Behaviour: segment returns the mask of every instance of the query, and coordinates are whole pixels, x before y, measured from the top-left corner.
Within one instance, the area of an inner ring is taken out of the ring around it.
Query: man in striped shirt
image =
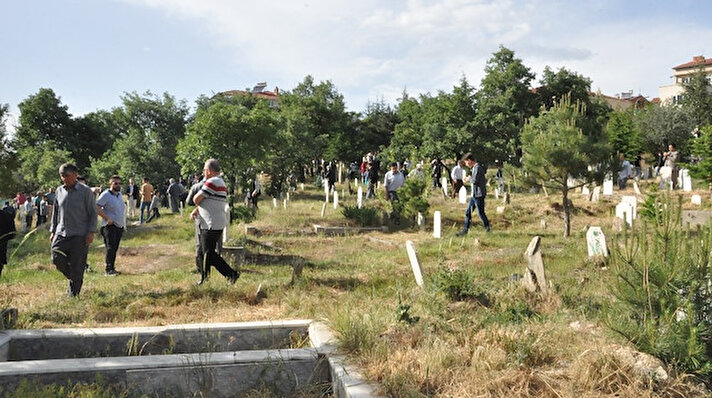
[[[219,164],[216,159],[208,159],[205,163],[203,171],[205,181],[199,192],[194,196],[193,200],[197,207],[191,212],[191,220],[195,220],[200,215],[200,239],[204,258],[201,279],[197,284],[202,285],[208,277],[211,265],[215,267],[220,273],[228,279],[228,284],[233,284],[239,277],[239,272],[233,270],[221,256],[215,250],[218,242],[222,235],[222,231],[227,225],[227,218],[225,212],[225,208],[227,204],[227,191],[225,183],[221,177]]]

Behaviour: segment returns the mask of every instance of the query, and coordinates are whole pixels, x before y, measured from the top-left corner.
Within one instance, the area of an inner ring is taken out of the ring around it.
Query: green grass
[[[347,219],[329,203],[324,217],[320,216],[323,200],[322,191],[308,186],[307,191],[293,193],[287,208],[273,208],[271,198],[262,199],[254,225],[264,231],[263,237],[245,236],[244,224],[231,225],[230,241],[245,245],[251,253],[270,255],[268,264],[245,264],[237,284],[229,287],[215,270],[206,286],[195,287],[193,225],[185,215],[165,215],[147,226],[130,227],[120,246],[129,251],[117,257],[117,268],[125,274],[111,278],[103,276],[103,254],[99,235],[90,252],[89,262],[97,272],[86,274],[84,291],[78,300],[65,297],[66,281],[49,262],[48,232],[39,231],[25,241],[1,277],[2,298],[20,309],[19,328],[142,325],[178,323],[241,321],[286,318],[312,318],[326,321],[340,338],[343,350],[363,368],[367,377],[377,382],[388,396],[615,396],[632,397],[665,396],[669,384],[646,385],[638,376],[626,369],[622,381],[610,382],[602,369],[616,368],[606,349],[612,343],[626,343],[602,326],[603,312],[612,299],[612,273],[586,260],[585,225],[601,225],[612,243],[610,202],[592,204],[574,194],[574,204],[582,210],[572,217],[572,237],[563,239],[563,219],[552,205],[559,197],[516,193],[503,215],[494,213],[501,201],[488,196],[487,209],[494,231],[485,235],[476,218],[470,234],[462,238],[453,235],[461,228],[465,205],[433,193],[426,228],[340,237],[314,236],[311,224],[346,225]],[[552,293],[547,296],[525,292],[511,275],[522,274],[526,261],[522,255],[532,237],[542,235],[542,250]],[[425,279],[424,289],[415,284],[404,245],[406,240],[414,240]],[[432,214],[436,209],[443,213],[443,239],[432,239]],[[576,320],[594,325],[590,331],[576,331],[567,326]],[[296,261],[305,263],[301,277],[292,282],[292,265]],[[260,283],[267,297],[257,303],[253,296]],[[356,205],[356,196],[339,197],[341,205]],[[382,208],[383,201],[364,201],[364,205]],[[548,229],[541,230],[540,219],[547,219]],[[597,361],[588,361],[590,352],[596,352]],[[410,321],[402,320],[405,307]]]

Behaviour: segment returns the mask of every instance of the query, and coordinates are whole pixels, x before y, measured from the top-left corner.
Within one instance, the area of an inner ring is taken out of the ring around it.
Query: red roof
[[[255,93],[247,91],[239,90],[232,90],[218,93],[220,95],[236,95],[247,96],[252,95],[258,98],[271,99],[279,99],[279,96],[273,92],[269,91],[263,91]]]
[[[706,59],[702,56],[698,56],[693,58],[693,61],[682,64],[672,68],[675,70],[684,69],[698,66],[703,65],[707,66],[708,65],[712,65],[712,58]]]

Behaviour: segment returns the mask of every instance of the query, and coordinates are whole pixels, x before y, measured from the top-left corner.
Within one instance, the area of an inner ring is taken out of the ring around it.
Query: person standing
[[[168,195],[171,209],[172,213],[177,214],[179,211],[179,206],[181,199],[181,197],[185,191],[183,185],[178,182],[176,182],[174,178],[169,178],[169,186],[167,190]]]
[[[160,217],[160,213],[159,208],[161,205],[161,199],[162,197],[160,191],[154,191],[152,200],[149,209],[149,216],[146,221],[148,224],[152,219]]]
[[[115,259],[125,226],[125,221],[124,217],[125,207],[121,193],[121,189],[122,179],[117,175],[113,175],[109,181],[109,188],[100,195],[96,203],[98,215],[103,219],[100,231],[105,244],[105,276],[112,276],[120,274],[115,268]]]
[[[135,183],[133,178],[130,178],[125,192],[127,196],[128,209],[128,217],[135,218],[135,212],[139,198],[139,188]]]
[[[228,279],[228,284],[233,284],[239,278],[240,273],[232,269],[215,250],[218,242],[222,236],[223,229],[227,227],[227,218],[225,212],[225,208],[227,204],[227,190],[224,182],[220,175],[220,167],[217,159],[208,159],[205,163],[203,170],[205,181],[199,192],[194,196],[193,200],[197,206],[191,213],[191,220],[195,220],[199,214],[201,222],[200,228],[201,244],[204,255],[204,268],[198,285],[202,285],[207,278],[211,266],[215,267],[220,273]]]
[[[673,185],[673,189],[677,189],[679,171],[678,164],[680,155],[676,148],[676,144],[670,144],[668,148],[670,151],[663,153],[664,163],[664,167],[670,167],[671,171],[671,178]]]
[[[455,198],[459,193],[460,188],[464,185],[463,178],[464,180],[464,169],[461,167],[465,164],[462,160],[458,160],[455,167],[454,166],[450,174],[453,188],[452,197]]]
[[[627,180],[631,177],[632,173],[632,166],[630,162],[625,158],[625,154],[621,153],[619,156],[620,163],[620,169],[618,181],[618,185],[620,190],[624,190],[626,188]]]
[[[34,210],[33,201],[30,194],[24,203],[24,213],[25,217],[24,221],[26,226],[26,230],[28,230],[32,229],[32,222],[35,209]]]
[[[59,167],[60,178],[63,184],[56,189],[56,196],[53,204],[50,233],[52,262],[57,268],[69,281],[69,287],[68,292],[70,296],[78,296],[81,290],[89,245],[93,242],[97,223],[97,211],[93,193],[89,187],[77,182],[78,170],[73,163],[65,163]]]
[[[249,183],[250,187],[246,196],[245,201],[246,206],[252,206],[256,211],[258,208],[258,199],[261,194],[261,185],[259,181],[259,173],[253,177]]]
[[[143,179],[143,183],[140,190],[141,200],[140,210],[139,223],[142,224],[144,219],[144,209],[146,209],[150,217],[150,208],[153,195],[154,191],[154,187],[149,183],[149,178],[145,177]]]
[[[466,166],[472,168],[472,174],[470,178],[472,189],[472,196],[468,204],[465,215],[465,221],[463,229],[455,235],[459,236],[463,236],[467,234],[470,226],[473,206],[476,209],[486,231],[490,233],[490,224],[485,212],[486,182],[485,175],[486,169],[476,161],[473,153],[467,153],[463,158]]]
[[[39,194],[39,201],[37,205],[37,213],[38,217],[37,219],[36,228],[43,224],[47,221],[48,207],[46,196],[43,194]]]
[[[0,274],[1,276],[4,267],[7,263],[7,248],[8,242],[14,238],[16,229],[13,215],[5,211],[0,211]]]
[[[390,170],[385,174],[384,183],[386,198],[391,202],[398,201],[397,190],[404,184],[405,180],[403,173],[399,171],[397,163],[394,162],[390,164]]]

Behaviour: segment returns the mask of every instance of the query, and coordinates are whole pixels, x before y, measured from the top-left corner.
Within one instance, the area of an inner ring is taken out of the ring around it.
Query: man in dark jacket
[[[486,182],[485,174],[487,169],[475,161],[473,153],[467,153],[463,158],[466,166],[472,168],[471,185],[472,183],[472,195],[465,214],[465,223],[463,229],[456,236],[463,236],[467,234],[471,223],[472,208],[475,207],[486,231],[490,232],[490,224],[485,212]]]

